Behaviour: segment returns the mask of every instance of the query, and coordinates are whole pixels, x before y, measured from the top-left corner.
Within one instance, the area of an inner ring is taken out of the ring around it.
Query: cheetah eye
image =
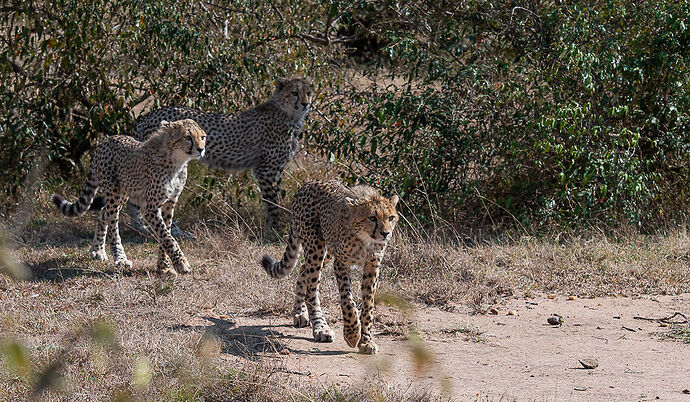
[[[311,97],[312,96],[312,92],[308,92],[307,95],[307,97]]]
[[[396,218],[394,216],[390,216],[389,219],[390,223],[391,222]]]
[[[185,135],[185,140],[189,142],[193,141],[192,140],[191,136],[187,135],[186,137]]]
[[[298,97],[299,93],[298,95],[298,92],[292,92],[292,94],[293,96]]]
[[[377,219],[376,216],[369,216],[368,219],[373,222],[376,222]]]

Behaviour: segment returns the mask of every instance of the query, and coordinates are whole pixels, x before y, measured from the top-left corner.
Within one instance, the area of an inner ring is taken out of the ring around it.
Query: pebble
[[[597,367],[598,367],[599,363],[598,363],[597,359],[588,358],[586,359],[580,359],[578,360],[582,367],[586,369],[593,369]]]
[[[562,318],[558,316],[552,316],[548,318],[547,321],[550,325],[561,325],[563,322]]]

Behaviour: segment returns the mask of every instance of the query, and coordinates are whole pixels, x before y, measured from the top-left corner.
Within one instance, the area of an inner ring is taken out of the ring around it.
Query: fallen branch
[[[668,317],[658,318],[652,318],[639,316],[635,316],[632,318],[640,320],[653,321],[661,323],[672,324],[690,324],[690,321],[687,316],[679,312],[675,312],[674,314]],[[672,319],[677,316],[682,317],[684,321],[672,321]]]

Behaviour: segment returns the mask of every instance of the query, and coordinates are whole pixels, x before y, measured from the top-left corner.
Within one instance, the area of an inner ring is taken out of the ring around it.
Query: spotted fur
[[[314,339],[321,342],[332,342],[334,333],[329,327],[320,308],[319,287],[321,268],[334,256],[334,269],[339,288],[344,324],[344,337],[349,346],[359,348],[361,353],[376,354],[379,348],[372,340],[371,332],[375,292],[380,263],[398,218],[396,208],[398,197],[384,198],[373,188],[366,186],[348,188],[338,181],[314,181],[307,183],[297,191],[292,201],[293,217],[288,243],[282,259],[278,261],[267,255],[263,256],[261,263],[265,271],[274,278],[285,277],[294,267],[303,247],[305,252],[305,262],[300,271],[295,290],[296,297],[293,312],[294,326],[303,327],[312,323]],[[361,266],[363,270],[362,285],[362,310],[360,314],[355,304],[351,290],[350,269],[354,265]]]
[[[132,264],[125,255],[119,234],[119,212],[122,205],[128,198],[144,209],[144,217],[152,228],[159,243],[158,268],[163,273],[190,272],[190,266],[175,239],[171,236],[170,229],[175,204],[184,186],[187,175],[186,169],[189,161],[204,156],[206,133],[192,120],[188,119],[171,123],[164,121],[155,133],[142,143],[132,137],[119,135],[108,137],[94,149],[90,169],[82,194],[76,203],[71,203],[59,194],[53,194],[51,198],[61,213],[66,216],[80,216],[89,208],[99,187],[104,195],[104,207],[99,218],[90,254],[94,259],[107,260],[105,249],[105,238],[109,227],[111,231],[111,244],[115,265],[119,267],[130,268]],[[173,270],[168,259],[172,260]]]
[[[142,141],[158,128],[161,120],[173,121],[187,118],[195,120],[208,135],[205,155],[200,161],[214,167],[227,170],[247,170],[252,169],[257,180],[264,200],[264,213],[268,228],[276,227],[279,217],[278,199],[283,169],[296,153],[305,117],[311,105],[312,92],[311,87],[311,78],[295,78],[291,79],[278,79],[275,84],[275,91],[268,101],[238,114],[232,115],[201,111],[184,107],[170,106],[153,111],[142,117],[137,124],[135,136]]]

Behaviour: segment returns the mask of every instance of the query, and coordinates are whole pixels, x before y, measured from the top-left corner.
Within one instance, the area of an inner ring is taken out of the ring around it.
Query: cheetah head
[[[366,243],[374,242],[377,243],[387,243],[390,239],[399,217],[396,208],[399,198],[395,194],[390,200],[377,194],[366,198],[357,200],[347,197],[346,201],[351,211],[350,216],[353,229],[359,238]]]
[[[188,161],[192,159],[200,159],[205,154],[205,149],[206,133],[194,120],[188,119],[173,122],[161,121],[161,126],[160,130],[164,132],[166,136],[166,146],[172,151],[173,157],[176,161]]]
[[[311,88],[312,80],[312,77],[298,78],[286,79],[280,78],[275,81],[275,90],[273,98],[278,101],[283,109],[290,114],[295,115],[302,116],[307,113],[311,105],[312,95],[312,90]]]

